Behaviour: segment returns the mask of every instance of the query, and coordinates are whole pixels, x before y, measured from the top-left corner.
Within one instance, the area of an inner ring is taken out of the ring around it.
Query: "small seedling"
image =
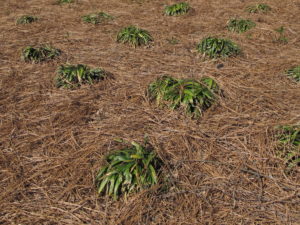
[[[246,37],[247,39],[252,40],[253,38],[253,34],[249,33],[246,35]]]
[[[162,162],[155,152],[151,148],[147,146],[143,146],[135,142],[132,142],[131,145],[123,149],[114,151],[106,156],[105,160],[107,165],[103,166],[99,171],[96,177],[96,182],[99,194],[105,194],[109,196],[113,196],[114,199],[118,199],[121,195],[125,195],[125,199],[128,194],[141,191],[141,190],[149,188],[154,185],[158,183],[158,177]]]
[[[281,132],[278,136],[279,146],[277,150],[277,155],[285,161],[287,168],[287,172],[289,172],[293,169],[298,166],[299,168],[300,164],[300,125],[296,125],[292,126],[280,126],[276,128]]]
[[[50,46],[46,46],[48,45],[40,47],[35,48],[30,46],[27,47],[22,50],[22,57],[21,57],[25,62],[29,62],[31,61],[36,63],[53,59],[57,57],[61,54],[61,51]]]
[[[173,78],[169,76],[162,76],[148,86],[147,95],[150,100],[155,100],[158,106],[162,105],[167,105],[172,109],[176,109],[183,108],[186,113],[190,115],[194,118],[197,118],[216,101],[216,94],[219,94],[219,88],[217,84],[213,79],[209,78],[203,78],[199,81],[191,79],[179,79]]]
[[[150,0],[128,0],[129,2],[141,5],[149,1]]]
[[[117,42],[126,43],[127,43],[135,47],[137,46],[150,44],[148,43],[154,40],[153,39],[149,32],[145,30],[138,28],[134,26],[129,26],[124,28],[118,33],[117,38]]]
[[[234,43],[230,40],[225,39],[221,39],[213,37],[207,37],[202,40],[197,46],[197,50],[201,53],[210,58],[227,57],[234,56],[240,53],[240,49],[239,46]]]
[[[275,31],[281,34],[283,34],[285,30],[286,29],[282,26],[280,27],[275,29]]]
[[[169,39],[167,39],[168,43],[174,45],[179,43],[179,40],[173,37]]]
[[[287,44],[288,43],[288,39],[286,37],[284,33],[285,32],[285,28],[282,26],[276,29],[274,30],[279,33],[279,37],[277,38],[277,42],[284,44]]]
[[[67,4],[72,3],[75,1],[73,0],[58,0],[57,3],[60,4]]]
[[[26,15],[25,15],[21,16],[21,17],[17,19],[16,23],[19,24],[29,24],[34,22],[38,20],[38,18],[34,16]]]
[[[168,6],[165,7],[165,14],[169,16],[176,16],[186,14],[190,9],[190,8],[189,4],[185,2],[180,2],[182,3],[179,3]]]
[[[286,125],[288,126],[279,126],[278,129],[281,129],[281,134],[278,136],[280,137],[279,140],[281,144],[294,146],[296,147],[300,147],[300,125],[298,126],[296,125],[290,126]]]
[[[87,23],[98,24],[105,21],[112,20],[113,18],[112,16],[106,13],[102,12],[97,12],[99,13],[94,13],[86,15],[82,17],[82,20]]]
[[[62,65],[57,69],[56,86],[58,87],[71,88],[75,88],[80,86],[84,84],[92,84],[96,81],[102,80],[106,78],[107,78],[107,73],[102,69],[101,68],[91,69],[87,66],[85,65],[80,64],[76,65]]]
[[[230,21],[229,19],[227,26],[228,30],[233,32],[242,33],[247,31],[255,27],[256,25],[255,23],[250,20],[242,19],[231,19]]]
[[[293,79],[298,82],[300,82],[300,66],[295,66],[297,67],[294,67],[290,69],[287,71],[287,75]]]
[[[246,10],[247,12],[252,13],[261,13],[259,12],[265,13],[271,11],[271,7],[269,5],[265,4],[255,4],[257,5],[252,5],[247,7]]]

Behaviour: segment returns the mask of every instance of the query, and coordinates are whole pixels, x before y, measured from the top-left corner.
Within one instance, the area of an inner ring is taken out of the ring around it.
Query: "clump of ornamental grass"
[[[277,129],[279,133],[277,136],[279,144],[277,148],[277,156],[282,159],[284,160],[286,167],[286,172],[290,172],[295,168],[300,166],[300,125],[288,125],[284,126],[278,126]]]
[[[261,13],[259,12],[265,13],[271,11],[271,7],[269,5],[265,4],[261,3],[263,4],[259,4],[248,6],[246,9],[246,11],[250,13]]]
[[[34,16],[26,15],[25,15],[21,16],[21,17],[17,19],[16,24],[29,24],[34,22],[38,20],[38,18]]]
[[[82,17],[82,20],[87,23],[97,24],[110,20],[114,19],[113,18],[112,16],[106,13],[102,12],[96,12],[98,13],[93,13],[86,15]]]
[[[151,101],[156,101],[157,106],[167,106],[172,109],[183,109],[187,114],[192,116],[192,118],[197,118],[202,115],[205,110],[212,106],[212,104],[217,100],[217,96],[220,92],[219,87],[215,81],[211,78],[203,78],[199,81],[192,79],[179,79],[164,75],[166,76],[159,77],[159,78],[148,86],[147,95]]]
[[[300,82],[300,66],[295,66],[297,67],[294,67],[286,71],[288,72],[286,72],[287,76],[288,76],[295,80],[295,81]]]
[[[32,62],[39,63],[37,62],[47,61],[53,59],[57,57],[61,54],[61,52],[60,50],[47,45],[39,47],[37,47],[35,48],[30,46],[26,47],[22,50],[22,54],[21,58],[26,62]]]
[[[117,36],[117,42],[123,43],[127,43],[135,47],[138,46],[144,45],[148,45],[153,39],[149,32],[143,29],[133,26],[129,26],[124,28],[120,31],[119,32]]]
[[[190,8],[189,4],[185,2],[180,2],[182,3],[179,3],[168,6],[165,7],[165,14],[169,16],[176,16],[186,14],[190,9]]]
[[[108,77],[108,75],[103,69],[99,68],[92,69],[85,65],[79,64],[77,65],[61,65],[58,69],[56,79],[55,77],[57,87],[71,88],[75,88],[85,84],[92,84],[97,81],[102,80]]]
[[[233,32],[242,33],[247,31],[255,27],[256,25],[253,21],[245,19],[231,19],[228,21],[227,28],[228,30]]]
[[[238,55],[241,51],[238,45],[231,41],[232,40],[218,38],[214,37],[207,37],[202,40],[197,46],[197,50],[201,53],[210,58],[229,57]]]
[[[160,170],[162,165],[162,161],[158,156],[153,149],[146,145],[142,145],[132,141],[130,145],[122,149],[113,151],[105,157],[105,165],[101,167],[97,174],[96,179],[96,184],[98,189],[98,193],[107,195],[117,199],[122,195],[126,198],[129,194],[138,192],[142,190],[147,189],[154,185],[158,183],[158,178],[160,174]]]

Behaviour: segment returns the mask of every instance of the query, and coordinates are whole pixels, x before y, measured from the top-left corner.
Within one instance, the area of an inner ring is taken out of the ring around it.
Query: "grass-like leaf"
[[[185,2],[180,2],[182,3],[179,3],[168,6],[165,7],[165,14],[169,16],[176,16],[186,14],[190,9],[190,8],[189,4]]]
[[[26,62],[27,62],[31,61],[36,63],[53,59],[61,54],[61,51],[58,49],[46,45],[46,46],[39,47],[35,48],[30,46],[27,47],[22,50],[22,56],[21,58]]]
[[[280,126],[276,128],[279,130],[278,140],[280,144],[278,148],[277,149],[277,153],[279,157],[285,161],[287,168],[286,172],[290,172],[293,169],[298,166],[299,168],[300,164],[300,125],[294,125],[290,126],[288,125],[286,126]]]
[[[197,46],[197,51],[211,58],[226,57],[234,56],[240,53],[240,47],[230,40],[226,39],[222,39],[213,37],[207,37],[202,40]]]
[[[194,118],[197,118],[216,101],[216,96],[219,92],[219,88],[217,84],[213,79],[209,78],[203,78],[199,81],[191,79],[178,79],[168,76],[162,76],[148,86],[147,94],[150,100],[155,100],[157,105],[168,105],[172,109],[183,108],[186,113],[190,115]]]
[[[107,73],[102,69],[98,68],[94,69],[92,69],[85,65],[80,64],[76,65],[62,65],[57,69],[56,86],[58,87],[71,88],[75,88],[80,86],[84,84],[92,84],[96,81],[102,80],[106,78],[107,77]]]
[[[297,67],[294,67],[290,69],[287,71],[287,75],[293,79],[298,82],[300,82],[300,66],[295,66]]]
[[[138,28],[134,26],[129,26],[124,28],[118,33],[117,38],[117,42],[126,43],[127,43],[135,47],[137,46],[150,44],[148,43],[154,40],[153,39],[149,32],[145,30]]]
[[[238,33],[242,33],[247,31],[255,27],[256,25],[253,21],[244,19],[230,19],[228,22],[227,27],[229,31],[237,32]]]
[[[114,151],[106,156],[106,165],[101,168],[98,173],[96,177],[96,184],[98,188],[98,194],[104,194],[115,197],[113,199],[118,199],[122,195],[126,196],[131,193],[140,191],[158,183],[158,178],[159,172],[162,162],[153,150],[145,146],[143,146],[135,142],[132,142],[131,145],[126,148],[119,150]]]
[[[34,16],[26,15],[25,15],[21,16],[21,17],[17,19],[16,23],[19,24],[29,24],[34,22],[38,20],[38,18]]]
[[[269,5],[265,4],[261,3],[263,4],[259,4],[248,6],[246,9],[246,11],[250,13],[261,13],[259,12],[265,13],[271,11],[271,7]]]
[[[96,12],[98,13],[94,13],[86,15],[82,17],[82,20],[87,23],[98,24],[105,21],[112,20],[113,18],[112,16],[106,13],[102,12]]]

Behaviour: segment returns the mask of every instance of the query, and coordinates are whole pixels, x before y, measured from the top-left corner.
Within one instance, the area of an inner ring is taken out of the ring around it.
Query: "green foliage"
[[[270,11],[271,9],[271,7],[269,5],[265,4],[255,4],[257,5],[252,5],[247,7],[246,10],[247,12],[252,13],[258,13],[260,12],[265,13]]]
[[[295,125],[293,126],[282,126],[278,127],[282,130],[282,132],[279,137],[280,137],[279,141],[281,142],[279,143],[286,145],[290,145],[298,147],[300,147],[300,126]]]
[[[283,34],[285,30],[286,29],[282,26],[280,27],[275,29],[275,31],[281,34]]]
[[[277,150],[277,153],[279,157],[285,161],[287,168],[287,172],[289,172],[297,166],[300,166],[300,125],[295,125],[291,126],[280,126],[276,128],[281,131],[280,132],[278,136],[278,140],[280,144]]]
[[[179,43],[179,40],[174,37],[173,37],[169,39],[167,39],[168,43],[174,45]]]
[[[298,82],[300,82],[300,66],[295,66],[297,67],[294,67],[288,70],[287,73],[288,76],[294,79]]]
[[[85,65],[80,64],[76,65],[62,65],[57,69],[56,86],[58,87],[71,88],[75,88],[80,86],[84,84],[93,84],[95,80],[96,81],[102,80],[106,78],[107,78],[107,74],[104,70],[99,68],[93,69],[92,69]]]
[[[197,50],[201,53],[210,57],[210,58],[227,57],[234,56],[240,53],[240,49],[238,45],[237,45],[231,41],[226,39],[221,39],[213,37],[207,37],[202,40],[197,46]]]
[[[134,26],[129,26],[124,28],[118,33],[117,38],[117,42],[126,43],[128,43],[134,47],[142,45],[146,45],[150,42],[154,40],[153,39],[149,32],[145,30],[138,28]]]
[[[186,14],[190,9],[190,8],[189,4],[185,2],[180,2],[182,3],[179,3],[168,6],[165,7],[165,14],[169,16],[176,16]]]
[[[36,63],[53,59],[61,54],[61,51],[50,46],[46,46],[48,45],[40,47],[35,48],[30,46],[27,47],[22,50],[22,59],[26,62],[27,62],[31,61]]]
[[[155,152],[151,149],[145,146],[143,146],[133,141],[130,146],[121,150],[117,150],[107,155],[106,160],[106,165],[101,168],[98,173],[96,177],[96,181],[98,189],[99,194],[103,193],[109,196],[113,196],[116,200],[123,194],[126,196],[131,193],[140,191],[158,183],[158,175],[162,162],[157,156]]]
[[[82,20],[87,23],[98,24],[105,21],[110,20],[114,19],[113,18],[112,16],[106,13],[102,12],[96,12],[98,13],[94,13],[86,15],[82,17]]]
[[[285,32],[285,28],[282,26],[276,29],[274,30],[279,33],[279,37],[277,38],[277,42],[284,44],[287,44],[288,43],[288,39],[286,37],[284,33]]]
[[[21,17],[17,19],[16,23],[19,24],[29,24],[38,20],[38,18],[34,16],[26,15],[25,15],[21,16]]]
[[[73,0],[58,0],[58,2],[57,0],[58,4],[73,3],[75,1]]]
[[[150,100],[156,100],[156,105],[168,105],[172,109],[183,108],[187,114],[191,115],[194,118],[201,116],[203,112],[211,106],[215,102],[216,98],[216,94],[219,93],[219,88],[217,84],[213,79],[209,78],[202,78],[200,82],[192,79],[179,79],[173,78],[169,76],[162,76],[148,86],[148,89],[147,93]]]
[[[242,19],[232,19],[228,21],[228,23],[227,27],[229,31],[237,32],[238,33],[242,33],[247,31],[255,27],[256,25],[255,23],[250,20]]]
[[[129,2],[134,3],[141,5],[150,0],[128,0]]]

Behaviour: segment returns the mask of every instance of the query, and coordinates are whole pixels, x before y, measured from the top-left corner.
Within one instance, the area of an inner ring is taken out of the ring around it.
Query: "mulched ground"
[[[274,126],[300,123],[300,85],[285,77],[284,70],[300,64],[300,5],[297,1],[279,0],[265,0],[273,8],[269,14],[247,14],[244,7],[257,2],[240,0],[188,0],[194,10],[182,17],[167,17],[162,14],[165,5],[174,2],[154,0],[137,1],[127,0],[79,0],[75,4],[59,6],[52,0],[2,0],[0,4],[0,150],[0,224],[183,224],[300,224],[300,178],[299,167],[291,174],[284,174],[285,162],[276,157],[275,149]],[[160,191],[159,186],[132,196],[127,200],[114,201],[97,195],[94,182],[95,175],[101,164],[101,157],[118,145],[112,140],[120,138],[142,142],[146,134],[158,153],[165,161],[171,184],[168,192]],[[211,75],[220,85],[226,95],[199,120],[192,120],[180,112],[160,109],[147,101],[145,91],[147,85],[157,77],[164,74],[180,77],[198,78]],[[57,89],[53,81],[57,67],[66,62],[75,64],[80,63],[95,67],[101,67],[113,74],[114,78],[91,86],[84,86],[75,90]],[[240,45],[243,51],[241,56],[221,61],[204,60],[195,50],[196,44],[209,34],[230,38]],[[150,31],[155,40],[150,48],[134,48],[116,43],[116,34],[123,27],[133,24]],[[64,51],[59,60],[40,64],[25,63],[20,58],[20,51],[26,46],[48,43]],[[257,23],[257,27],[243,35],[226,31],[226,22],[233,17],[249,18]],[[95,26],[81,22],[81,16],[97,11],[105,11],[116,17],[112,22]],[[24,14],[36,15],[41,20],[29,25],[15,25],[15,19]],[[286,28],[287,44],[277,43],[278,33],[273,30],[282,26]],[[174,46],[168,42],[173,36],[180,42]],[[218,63],[223,63],[224,67],[217,69]]]

